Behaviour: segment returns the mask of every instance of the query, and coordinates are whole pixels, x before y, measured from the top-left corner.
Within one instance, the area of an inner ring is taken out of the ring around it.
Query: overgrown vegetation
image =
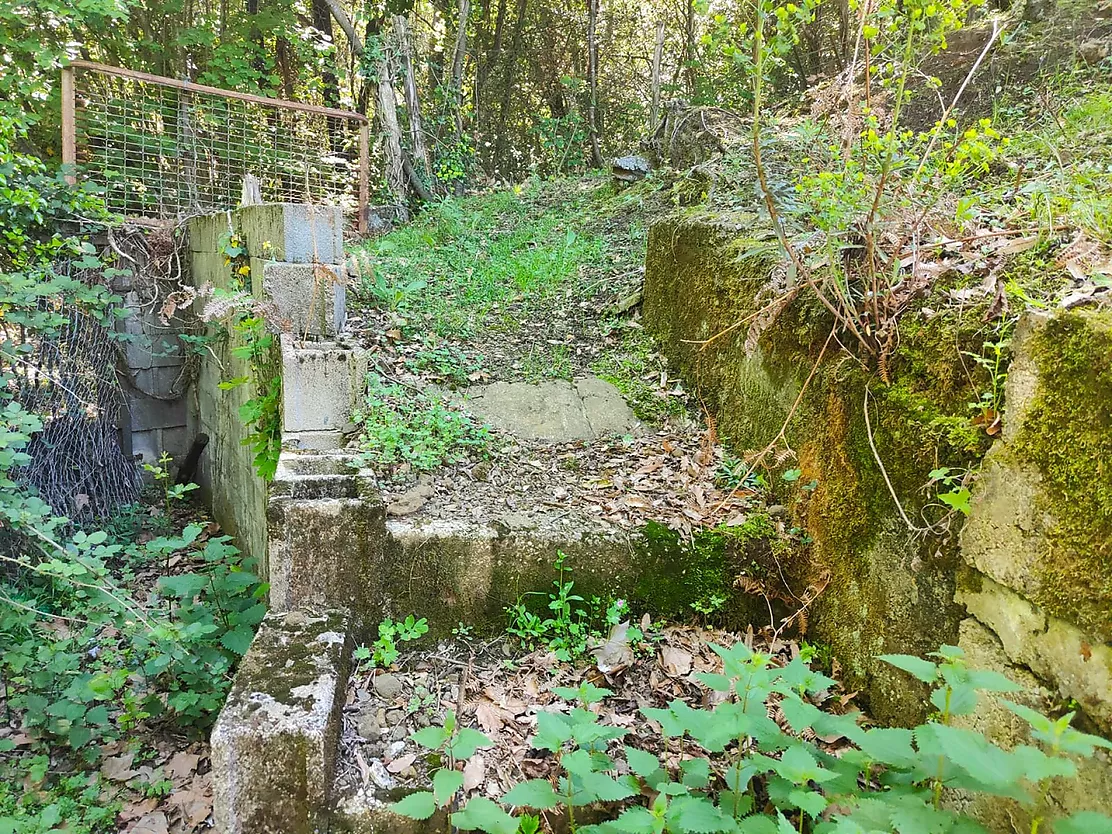
[[[1029,833],[1080,834],[1112,827],[1112,819],[1088,812],[1060,818],[1046,800],[1051,781],[1076,773],[1072,756],[1091,757],[1097,748],[1112,748],[1112,742],[1070,728],[1072,713],[1055,720],[1003,698],[999,703],[1030,725],[1037,744],[1005,751],[958,722],[975,710],[981,693],[1007,693],[1020,688],[1001,674],[968,668],[960,648],[945,646],[929,660],[901,654],[880,658],[933,687],[930,700],[937,711],[931,721],[914,728],[863,728],[856,713],[841,714],[819,705],[835,680],[810,669],[801,656],[780,667],[768,656],[739,643],[730,648],[712,646],[724,664],[722,673],[696,672],[714,706],[697,709],[678,699],[668,708],[642,708],[642,718],[661,728],[659,751],[620,745],[628,729],[602,724],[592,706],[613,693],[589,682],[555,692],[569,703],[567,711],[539,711],[532,747],[552,753],[560,767],[559,780],[532,779],[519,783],[497,801],[475,796],[450,816],[452,826],[496,834],[536,830],[530,815],[512,816],[505,808],[526,808],[565,816],[569,830],[583,834],[698,834],[705,831],[774,834],[896,831],[983,832],[978,823],[942,803],[945,791],[1008,797],[1034,809]],[[450,808],[464,781],[456,765],[492,742],[474,729],[460,728],[451,712],[443,727],[429,727],[411,736],[421,746],[446,753],[433,777],[433,790],[413,793],[392,807],[403,816],[426,820],[440,808]],[[848,740],[849,746],[834,754],[815,738]],[[783,725],[770,718],[768,703],[775,703],[786,721]],[[678,745],[679,757],[668,755]]]

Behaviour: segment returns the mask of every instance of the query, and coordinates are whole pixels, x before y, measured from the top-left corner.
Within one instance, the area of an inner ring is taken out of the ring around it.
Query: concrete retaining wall
[[[283,377],[282,428],[297,430],[283,437],[284,445],[336,449],[350,433],[348,417],[363,376],[358,351],[324,341],[341,331],[345,316],[345,275],[342,263],[342,218],[338,208],[283,204],[265,204],[193,219],[188,227],[194,286],[229,289],[233,274],[224,252],[230,235],[235,234],[249,255],[251,295],[276,340],[272,361]],[[196,479],[208,496],[216,517],[244,551],[259,560],[264,575],[269,575],[267,544],[267,488],[253,463],[254,452],[244,442],[253,429],[240,416],[241,407],[256,395],[254,381],[221,390],[221,382],[252,376],[248,361],[235,355],[243,340],[231,327],[229,314],[213,315],[210,306],[206,334],[209,338],[189,406],[189,433],[205,433],[210,438]],[[323,380],[304,374],[307,355],[316,360],[314,368],[327,362],[327,378],[317,391],[312,388]]]
[[[888,357],[887,382],[844,361],[820,362],[792,420],[786,419],[831,329],[827,316],[795,302],[754,339],[747,324],[772,297],[766,288],[774,265],[767,245],[728,221],[687,223],[676,220],[654,226],[650,233],[644,304],[647,325],[717,415],[720,434],[738,451],[763,448],[787,421],[787,440],[798,456],[782,465],[802,470],[797,483],[815,482],[813,493],[784,495],[798,523],[815,537],[804,573],[790,580],[828,582],[815,605],[811,637],[831,644],[851,686],[861,687],[875,718],[905,725],[922,718],[923,688],[872,659],[881,652],[922,654],[945,642],[965,648],[971,664],[999,670],[1024,686],[1026,703],[1053,715],[1074,709],[1078,728],[1112,737],[1112,415],[1112,312],[1073,312],[1022,320],[1013,339],[1002,434],[994,442],[982,431],[969,432],[967,402],[976,402],[991,381],[970,375],[959,351],[981,352],[984,339],[979,311],[966,312],[969,327],[948,316],[912,312],[900,322],[899,347]],[[890,493],[893,488],[914,525],[932,518],[928,472],[941,465],[976,471],[969,519],[958,514],[929,533],[911,533]],[[1079,778],[1054,782],[1049,799],[1063,809],[1112,811],[1112,760],[1102,750],[1093,761],[1078,762]],[[1025,725],[1004,709],[984,707],[969,722],[1006,746],[1029,742]],[[971,808],[993,831],[1030,830],[1030,810],[1000,800]]]

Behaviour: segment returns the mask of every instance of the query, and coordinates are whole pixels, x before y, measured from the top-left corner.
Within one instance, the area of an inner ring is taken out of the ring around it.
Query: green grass
[[[384,295],[403,318],[421,317],[435,334],[468,336],[488,325],[513,328],[513,317],[498,316],[496,310],[512,302],[542,301],[578,275],[583,266],[605,264],[608,242],[591,229],[597,221],[597,209],[611,191],[603,182],[591,179],[553,183],[531,181],[522,187],[479,196],[444,200],[420,219],[358,249],[354,253],[362,273],[355,292],[358,303],[377,304]],[[385,290],[375,292],[376,284]]]

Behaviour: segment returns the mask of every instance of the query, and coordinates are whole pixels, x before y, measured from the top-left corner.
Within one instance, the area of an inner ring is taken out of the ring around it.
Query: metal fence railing
[[[357,113],[235,92],[84,61],[74,61],[62,71],[62,159],[73,175],[102,185],[109,209],[129,217],[175,219],[232,208],[240,204],[246,179],[258,185],[262,201],[336,204],[356,214],[362,230],[369,196],[368,126],[366,117]]]

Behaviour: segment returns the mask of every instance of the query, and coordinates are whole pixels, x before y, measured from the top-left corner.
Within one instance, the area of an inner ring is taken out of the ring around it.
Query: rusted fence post
[[[76,185],[76,101],[74,71],[72,67],[64,67],[61,72],[61,120],[62,124],[61,145],[62,162],[66,181],[71,185]]]

